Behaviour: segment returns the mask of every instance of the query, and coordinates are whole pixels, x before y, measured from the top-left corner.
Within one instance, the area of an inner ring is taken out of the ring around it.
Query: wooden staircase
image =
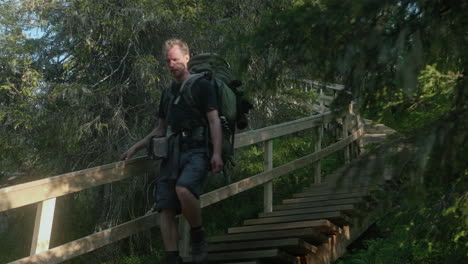
[[[327,177],[324,183],[316,184],[303,188],[302,192],[294,194],[292,198],[283,200],[281,204],[274,206],[272,212],[265,212],[259,213],[258,218],[245,220],[242,226],[229,228],[226,235],[210,237],[208,263],[252,264],[257,263],[296,263],[300,264],[319,263],[331,263],[345,253],[347,247],[373,223],[374,219],[371,213],[379,207],[374,195],[393,186],[391,179],[382,167],[375,164],[382,164],[375,155],[364,155]],[[394,132],[390,129],[381,125],[376,126],[366,120],[366,126],[372,127],[368,143],[377,143],[390,133]],[[184,263],[192,263],[191,258],[187,256]]]

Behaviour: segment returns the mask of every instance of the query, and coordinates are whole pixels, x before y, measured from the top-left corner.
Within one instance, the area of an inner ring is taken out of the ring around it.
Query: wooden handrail
[[[58,197],[83,190],[89,188],[122,180],[131,176],[144,172],[151,161],[144,157],[140,157],[128,161],[118,162],[92,168],[64,174],[52,177],[0,189],[0,212]],[[235,141],[235,148],[239,148],[245,146],[258,143],[317,126],[323,122],[327,122],[332,119],[331,113],[327,113],[318,115],[284,123],[260,129],[237,134]]]
[[[80,171],[68,173],[36,181],[0,189],[0,212],[18,207],[43,201],[89,188],[122,180],[131,176],[141,174],[153,162],[145,157],[140,157],[124,162],[118,162]],[[131,235],[159,225],[159,218],[157,213],[153,213],[71,242],[16,261],[11,263],[58,263],[86,253]],[[257,186],[270,182],[274,179],[315,162],[347,146],[361,137],[364,132],[363,127],[359,127],[356,131],[337,142],[311,154],[275,168],[270,169],[256,175],[205,194],[201,196],[201,206],[205,207]],[[275,138],[319,126],[329,122],[335,118],[331,112],[330,112],[243,133],[236,135],[235,147],[237,148],[271,140]]]
[[[26,183],[12,186],[0,189],[0,212],[54,198],[104,184],[115,182],[143,172],[150,161],[145,156],[127,161],[113,163],[97,167],[69,173]]]
[[[332,112],[328,112],[316,115],[309,117],[296,120],[275,125],[255,130],[242,133],[236,135],[235,140],[235,148],[238,148],[258,143],[290,134],[301,131],[307,129],[312,128],[321,124],[330,122],[333,118]]]

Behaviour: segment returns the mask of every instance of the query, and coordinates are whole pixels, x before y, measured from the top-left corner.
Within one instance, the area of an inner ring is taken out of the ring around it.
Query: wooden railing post
[[[324,124],[322,124],[317,127],[315,132],[316,134],[316,140],[314,148],[314,152],[318,152],[322,149],[321,144],[322,146],[322,140],[324,128]],[[314,165],[314,183],[316,184],[320,184],[321,182],[321,160],[318,160]]]
[[[189,223],[183,215],[180,215],[179,220],[179,238],[180,236],[179,245],[179,252],[180,256],[185,257],[189,256],[190,252],[190,225]]]
[[[319,92],[320,108],[320,113],[323,113],[325,110],[325,108],[323,96],[324,94],[323,89],[321,86]]]
[[[343,120],[342,125],[343,123],[342,132],[342,137],[343,139],[347,137],[348,135],[348,129],[349,123],[348,125],[349,119],[349,112],[351,109],[351,104],[347,112],[343,118]],[[350,147],[348,146],[347,145],[344,149],[344,156],[345,164],[349,164],[350,162]]]
[[[49,249],[50,240],[53,222],[55,208],[56,198],[52,198],[38,203],[37,208],[34,228],[30,253],[31,256]]]
[[[273,166],[273,141],[269,140],[265,142],[264,149],[264,170],[267,171],[272,170]],[[273,204],[273,184],[271,180],[270,182],[266,183],[264,187],[264,212],[272,212]]]

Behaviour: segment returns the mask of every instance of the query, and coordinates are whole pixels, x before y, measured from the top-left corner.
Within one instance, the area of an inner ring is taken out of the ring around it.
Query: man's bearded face
[[[166,57],[166,63],[169,70],[172,76],[175,80],[179,80],[184,77],[184,76],[188,70],[187,68],[187,64],[189,60],[189,56],[182,53],[182,52],[179,47],[180,46],[174,46],[167,52]]]

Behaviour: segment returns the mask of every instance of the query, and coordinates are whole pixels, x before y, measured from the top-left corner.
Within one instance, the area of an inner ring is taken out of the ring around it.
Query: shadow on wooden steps
[[[242,226],[229,228],[228,234],[209,238],[209,263],[252,264],[285,264],[289,263],[306,264],[328,264],[336,260],[346,251],[346,247],[359,236],[374,222],[376,209],[372,211],[370,209],[377,204],[375,198],[375,193],[386,189],[391,180],[382,173],[374,177],[377,168],[383,172],[385,167],[375,154],[370,153],[339,169],[328,177],[324,183],[304,188],[303,192],[295,194],[291,199],[282,200],[282,204],[273,206],[273,212],[260,213],[258,218],[245,220]],[[382,139],[384,135],[394,133],[391,129],[378,125],[374,125],[369,132],[376,134],[376,138]],[[191,263],[188,258],[185,263]]]

